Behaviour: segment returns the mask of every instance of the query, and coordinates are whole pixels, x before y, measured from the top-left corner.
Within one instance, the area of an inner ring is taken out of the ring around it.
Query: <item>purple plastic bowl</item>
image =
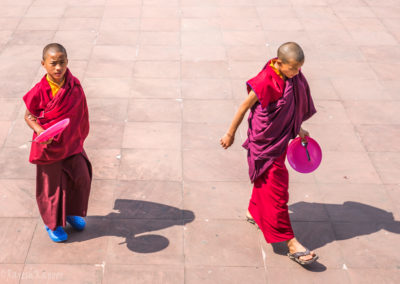
[[[306,137],[307,142],[306,145],[302,143],[301,138],[297,137],[289,144],[287,152],[287,158],[289,163],[292,168],[298,172],[303,173],[308,173],[312,172],[317,169],[321,162],[322,158],[322,153],[321,149],[319,145],[315,140],[310,137]]]

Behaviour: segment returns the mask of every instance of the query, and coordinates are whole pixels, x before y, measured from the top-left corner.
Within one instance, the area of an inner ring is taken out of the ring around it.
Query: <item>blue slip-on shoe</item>
[[[45,230],[46,229],[51,240],[55,242],[63,242],[67,240],[68,236],[66,232],[64,230],[62,226],[58,226],[54,231],[52,230],[47,226],[45,226]]]
[[[66,219],[67,222],[75,229],[79,231],[81,231],[85,228],[86,224],[86,222],[83,217],[77,216],[67,216]]]

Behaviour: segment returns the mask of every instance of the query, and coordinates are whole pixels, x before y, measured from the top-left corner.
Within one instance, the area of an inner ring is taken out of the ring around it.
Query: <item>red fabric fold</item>
[[[285,82],[270,66],[272,59],[267,63],[259,74],[255,77],[247,81],[247,89],[249,93],[252,89],[257,96],[262,108],[266,108],[270,102],[278,101],[277,100],[282,97],[285,87]]]
[[[37,117],[37,122],[45,129],[66,118],[70,118],[70,124],[61,134],[57,135],[51,144],[43,144],[32,142],[29,162],[36,164],[50,164],[59,161],[83,151],[83,144],[89,132],[89,125],[88,110],[85,95],[79,80],[75,77],[67,69],[64,86],[58,91],[57,95],[53,98],[50,87],[46,79],[46,76],[27,93],[23,98],[27,108],[33,115]],[[33,139],[37,136],[34,132]]]
[[[273,243],[285,241],[292,239],[294,235],[290,219],[287,205],[289,198],[288,185],[289,187],[289,178],[288,171],[285,165],[286,151],[280,157],[276,159],[264,174],[255,181],[249,206],[249,211],[257,224],[263,233],[265,238],[268,243]]]

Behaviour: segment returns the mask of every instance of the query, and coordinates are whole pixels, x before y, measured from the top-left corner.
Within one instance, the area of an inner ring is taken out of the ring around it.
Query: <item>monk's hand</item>
[[[220,139],[220,143],[223,148],[226,149],[232,145],[234,141],[234,135],[232,135],[228,133],[227,133]]]
[[[45,144],[47,145],[52,143],[53,142],[53,138],[51,138],[46,141],[40,142],[40,144]],[[46,130],[43,129],[38,132],[37,133],[38,136]]]
[[[298,136],[299,134],[299,136],[302,140],[302,142],[306,142],[306,138],[304,137],[309,136],[309,132],[306,130],[302,128],[301,127]]]
[[[53,138],[50,138],[49,140],[41,142],[40,144],[46,144],[47,145],[52,143],[53,142]]]

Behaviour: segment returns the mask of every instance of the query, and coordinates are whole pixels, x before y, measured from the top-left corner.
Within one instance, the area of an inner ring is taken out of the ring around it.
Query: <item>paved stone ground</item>
[[[0,283],[11,283],[227,283],[398,283],[400,276],[400,134],[400,1],[345,0],[93,0],[0,0],[0,189]],[[220,149],[218,139],[224,133],[239,103],[246,95],[244,82],[259,71],[281,43],[289,40],[300,42],[306,53],[304,72],[309,80],[319,113],[306,124],[310,132],[321,144],[324,152],[323,164],[314,174],[302,175],[291,172],[291,216],[298,239],[321,255],[319,263],[306,269],[288,260],[283,247],[267,245],[260,232],[243,220],[251,190],[247,175],[246,154],[239,144],[245,140],[246,122],[242,125],[234,146],[227,151]],[[83,233],[73,232],[68,226],[69,241],[61,245],[50,242],[38,214],[35,199],[35,168],[27,162],[31,132],[23,121],[24,106],[20,97],[44,74],[39,64],[43,45],[55,41],[64,44],[69,52],[70,69],[83,83],[90,109],[91,133],[85,146],[95,168],[87,228]]]

